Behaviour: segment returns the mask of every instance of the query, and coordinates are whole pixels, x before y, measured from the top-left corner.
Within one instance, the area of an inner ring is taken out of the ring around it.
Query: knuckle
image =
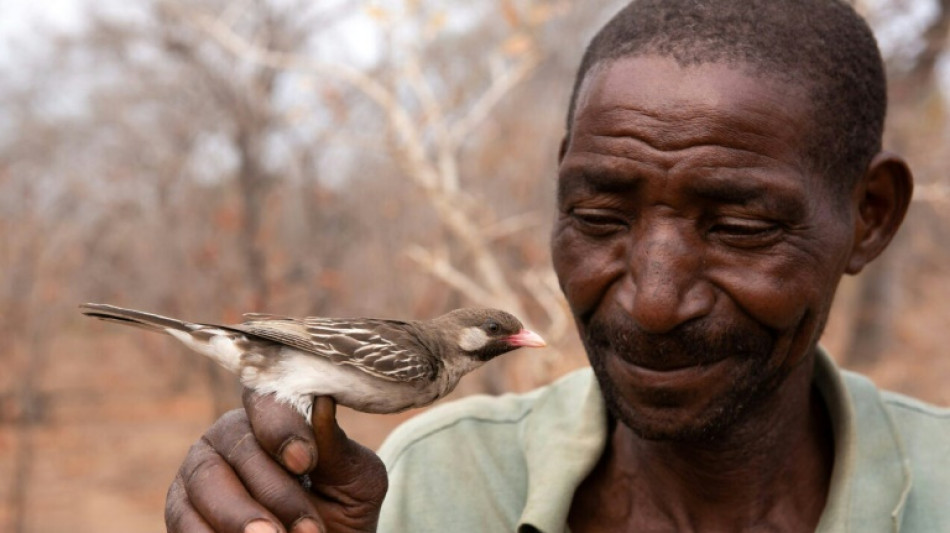
[[[235,468],[239,468],[243,466],[247,463],[254,460],[260,451],[252,433],[248,432],[239,439],[227,450],[219,450],[219,452],[226,452],[222,454],[226,461]]]
[[[182,480],[180,475],[174,479],[167,492],[164,519],[166,527],[169,532],[180,531],[180,527],[184,515],[187,510],[187,496],[182,485]]]
[[[184,482],[185,474],[193,470],[197,462],[210,451],[213,451],[203,436],[190,447],[178,471],[178,478]]]
[[[221,455],[203,438],[199,442],[192,446],[184,463],[179,471],[179,475],[185,488],[192,487],[214,477],[214,471],[219,470],[225,463]]]
[[[249,485],[253,486],[253,492],[257,500],[263,502],[279,502],[286,505],[298,499],[303,500],[297,497],[304,495],[304,488],[298,483],[287,483],[286,480],[280,479],[267,478],[260,476],[249,481]]]
[[[367,483],[366,494],[367,501],[371,503],[375,507],[379,507],[382,503],[388,490],[388,477],[384,474],[380,476],[375,476]]]
[[[226,412],[219,418],[215,425],[224,425],[229,426],[236,425],[247,426],[247,415],[245,409],[237,408]]]
[[[225,436],[231,434],[249,431],[250,427],[246,410],[238,408],[224,413],[208,430],[207,435],[212,438]]]
[[[368,469],[358,476],[351,478],[348,482],[337,487],[336,493],[339,501],[349,508],[357,515],[362,515],[373,509],[378,509],[382,503],[388,490],[388,477],[385,470]]]
[[[363,495],[369,501],[376,503],[381,503],[388,490],[388,475],[385,467],[381,460],[373,454],[370,460],[364,465],[363,470],[364,474],[362,478],[363,482]]]
[[[248,421],[246,412],[242,409],[235,409],[223,414],[209,429],[201,439],[208,446],[223,454],[228,452],[235,444],[251,433],[251,427]]]

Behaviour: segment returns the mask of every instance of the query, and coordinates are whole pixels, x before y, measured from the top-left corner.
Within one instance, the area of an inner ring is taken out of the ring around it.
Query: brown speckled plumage
[[[294,405],[301,414],[308,417],[314,395],[330,395],[340,404],[366,412],[389,413],[429,404],[451,391],[463,375],[498,355],[525,346],[536,347],[545,345],[539,336],[523,328],[519,320],[505,311],[490,309],[460,309],[430,320],[414,321],[363,318],[343,319],[316,317],[297,318],[260,314],[246,314],[244,323],[232,325],[197,324],[130,309],[93,303],[80,305],[82,312],[88,316],[172,335],[194,350],[211,358],[238,375],[245,386],[266,393],[273,393],[280,400]]]

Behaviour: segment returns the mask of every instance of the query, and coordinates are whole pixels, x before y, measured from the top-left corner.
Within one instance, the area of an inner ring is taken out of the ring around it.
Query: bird
[[[258,313],[245,313],[243,323],[228,325],[194,323],[142,311],[97,303],[86,303],[79,306],[83,315],[171,335],[192,350],[206,356],[237,375],[244,386],[264,394],[273,394],[278,401],[288,404],[309,421],[314,397],[330,396],[339,404],[362,412],[388,414],[428,405],[450,393],[464,375],[497,356],[522,347],[543,347],[547,344],[540,335],[528,329],[512,314],[497,309],[461,308],[429,320],[405,320],[365,318],[290,317]]]

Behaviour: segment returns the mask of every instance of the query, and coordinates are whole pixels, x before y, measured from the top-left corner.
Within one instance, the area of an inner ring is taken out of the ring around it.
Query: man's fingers
[[[321,519],[306,490],[295,476],[289,474],[262,449],[252,434],[248,433],[245,437],[236,442],[225,441],[212,443],[217,449],[229,449],[226,459],[254,499],[275,514],[281,522],[296,531],[307,531],[318,532],[324,530]],[[208,437],[214,440],[215,434]]]
[[[168,492],[167,499],[165,520],[168,533],[216,533],[209,524],[201,517],[188,500],[181,477],[176,477]],[[244,526],[243,533],[271,533],[277,530],[270,520],[253,520]],[[292,530],[292,533],[305,533],[305,530]],[[317,533],[321,531],[316,529]]]
[[[279,533],[285,531],[276,517],[251,497],[232,468],[207,440],[202,440],[193,446],[186,458],[180,470],[181,483],[184,488],[188,502],[216,533],[262,533],[266,532]]]
[[[370,450],[347,438],[335,420],[335,404],[331,398],[320,398],[315,404],[311,420],[305,420],[292,408],[277,401],[271,396],[245,392],[246,410],[236,410],[222,416],[190,451],[169,494],[167,509],[170,531],[229,532],[255,533],[266,531],[301,533],[318,533],[329,528],[356,531],[374,531],[387,486],[386,470],[380,459]],[[309,490],[289,471],[307,474]]]
[[[318,461],[322,458],[339,458],[348,440],[345,434],[336,421],[336,403],[331,397],[317,397],[314,402],[311,417],[311,422],[314,440],[319,454]]]
[[[238,498],[249,497],[276,516],[279,521],[293,531],[302,532],[318,532],[325,529],[309,493],[303,488],[297,478],[282,468],[259,444],[252,433],[250,425],[239,410],[222,418],[223,422],[211,428],[206,435],[205,440],[231,469],[244,492],[233,496]],[[243,431],[235,431],[235,427],[243,427]]]
[[[165,518],[167,533],[214,533],[210,526],[191,505],[187,498],[181,477],[176,477],[169,489],[166,499]]]
[[[243,399],[246,412],[257,439],[265,451],[280,462],[287,470],[299,474],[308,472],[315,466],[317,453],[312,429],[308,421],[289,405],[278,402],[272,395],[264,395],[245,389]]]
[[[314,403],[312,415],[312,422],[315,440],[319,453],[316,466],[311,476],[314,480],[313,491],[325,499],[355,508],[378,509],[385,495],[388,485],[388,480],[384,465],[375,453],[356,442],[349,439],[337,423],[335,402],[330,397],[317,397]]]

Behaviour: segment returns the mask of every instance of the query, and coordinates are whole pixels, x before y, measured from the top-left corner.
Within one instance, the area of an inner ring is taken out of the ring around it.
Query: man
[[[950,531],[950,413],[877,389],[863,377],[839,371],[817,344],[841,275],[857,273],[884,249],[900,225],[910,200],[913,181],[904,160],[880,149],[886,99],[883,66],[871,32],[849,6],[836,0],[639,0],[623,10],[593,38],[578,74],[560,157],[557,219],[551,240],[554,266],[593,367],[526,395],[468,399],[434,409],[397,429],[380,451],[386,472],[375,455],[346,438],[335,424],[330,400],[317,400],[312,431],[297,416],[264,397],[246,396],[246,410],[225,415],[192,449],[169,492],[167,518],[171,531],[279,531],[372,531],[422,531]],[[289,473],[310,473],[305,484]]]

